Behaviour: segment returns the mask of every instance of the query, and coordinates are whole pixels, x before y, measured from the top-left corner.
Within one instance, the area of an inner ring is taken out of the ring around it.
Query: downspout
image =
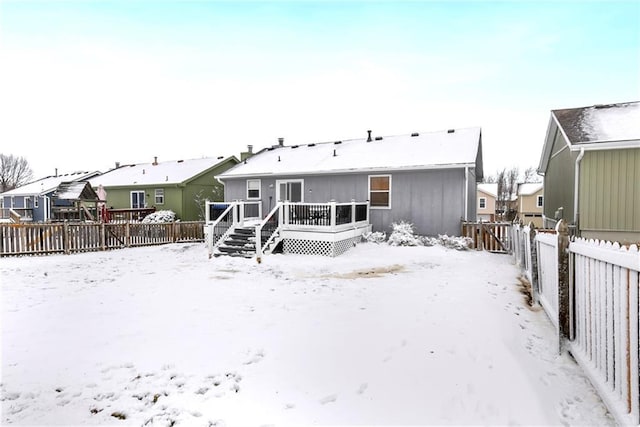
[[[573,222],[576,227],[576,231],[578,231],[579,209],[579,193],[580,171],[580,163],[584,156],[584,147],[581,147],[580,152],[576,159],[575,164],[574,192],[574,215]]]
[[[469,182],[469,174],[468,167],[465,167],[465,184],[464,205],[464,217],[465,221],[469,221],[468,216],[468,202]]]

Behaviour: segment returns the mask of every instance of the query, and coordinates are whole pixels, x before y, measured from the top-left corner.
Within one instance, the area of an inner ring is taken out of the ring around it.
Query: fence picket
[[[6,256],[28,254],[32,255],[62,252],[66,254],[89,251],[100,251],[131,246],[143,246],[179,242],[204,241],[203,222],[177,222],[175,223],[140,223],[136,224],[122,223],[114,224],[92,223],[22,224],[0,224],[0,256]]]

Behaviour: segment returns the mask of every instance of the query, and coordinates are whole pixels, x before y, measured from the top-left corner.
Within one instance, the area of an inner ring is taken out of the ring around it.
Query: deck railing
[[[143,220],[146,216],[156,211],[156,207],[152,208],[147,208],[125,209],[107,209],[109,222],[110,223],[139,222]]]
[[[33,208],[4,208],[0,210],[0,219],[5,220],[9,220],[14,222],[31,221],[33,220]]]

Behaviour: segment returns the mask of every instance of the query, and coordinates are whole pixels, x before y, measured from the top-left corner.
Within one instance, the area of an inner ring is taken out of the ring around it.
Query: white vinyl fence
[[[571,282],[574,288],[573,315],[573,338],[569,343],[572,354],[585,370],[607,405],[620,423],[637,425],[640,420],[639,377],[638,326],[640,255],[636,246],[626,247],[616,244],[578,239],[570,243],[569,249],[574,273]]]
[[[527,231],[536,235],[527,245],[526,226],[513,225],[513,254],[516,262],[525,272],[531,283],[535,301],[539,302],[556,328],[562,347],[568,349],[588,376],[618,423],[622,425],[640,425],[639,321],[640,253],[636,245],[624,246],[615,243],[572,239],[566,251],[559,251],[561,237],[567,239],[568,235],[559,222],[555,232],[531,230]],[[569,268],[568,277],[560,264],[567,265],[567,259]],[[561,320],[569,318],[566,324]]]

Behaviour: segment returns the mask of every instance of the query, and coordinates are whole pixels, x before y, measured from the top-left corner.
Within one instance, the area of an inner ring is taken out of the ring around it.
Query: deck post
[[[255,226],[255,233],[256,255],[256,259],[258,263],[261,263],[261,260],[263,255],[263,251],[261,238],[262,228],[260,224],[259,224]]]
[[[330,203],[330,226],[332,231],[335,230],[336,224],[336,204],[335,200],[331,200]]]
[[[355,224],[356,222],[356,204],[355,199],[351,199],[351,224]]]

